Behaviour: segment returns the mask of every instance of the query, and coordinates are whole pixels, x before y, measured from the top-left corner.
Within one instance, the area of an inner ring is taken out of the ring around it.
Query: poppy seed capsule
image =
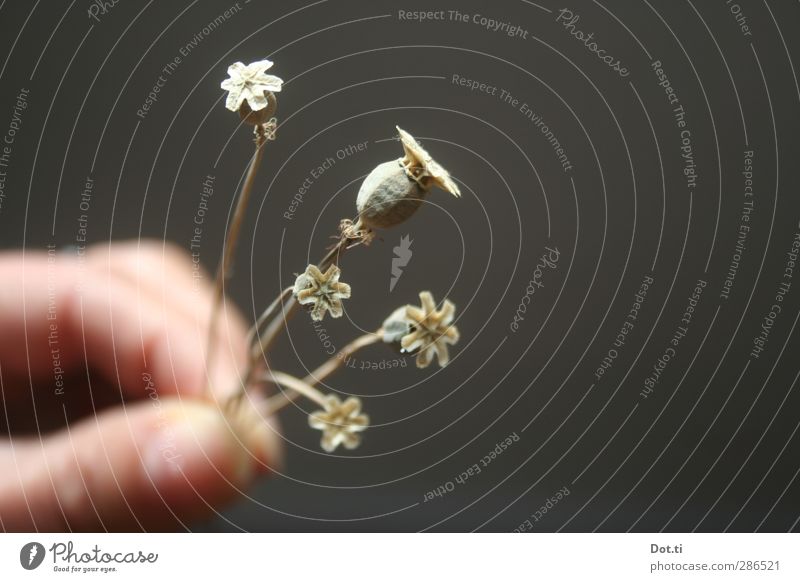
[[[395,160],[378,165],[367,177],[358,192],[356,205],[362,223],[371,228],[388,228],[404,222],[418,209],[421,204],[426,192],[418,183],[410,178],[399,160]]]
[[[460,191],[445,169],[433,160],[411,135],[398,127],[398,131],[405,154],[402,158],[381,164],[374,169],[363,182],[358,194],[356,204],[362,224],[370,228],[388,228],[404,222],[418,209],[428,191],[435,186],[447,191],[457,197],[461,196]]]
[[[246,100],[242,102],[238,110],[241,120],[246,123],[256,126],[262,125],[266,123],[273,117],[277,110],[277,99],[273,92],[265,90],[264,94],[268,102],[266,107],[254,112]]]

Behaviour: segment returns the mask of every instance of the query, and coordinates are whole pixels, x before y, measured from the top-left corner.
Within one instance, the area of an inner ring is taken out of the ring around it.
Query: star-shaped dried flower
[[[361,413],[361,402],[359,398],[353,396],[349,397],[342,403],[336,395],[326,395],[326,401],[325,410],[316,411],[309,416],[309,426],[323,431],[321,446],[327,452],[332,452],[342,443],[346,449],[355,449],[360,443],[361,437],[358,433],[366,429],[370,423],[367,415]]]
[[[426,191],[435,185],[457,197],[461,196],[460,190],[447,171],[431,157],[429,153],[419,144],[411,134],[396,126],[406,155],[401,160],[403,166],[413,179],[417,181]]]
[[[229,78],[224,80],[221,84],[221,88],[229,92],[226,102],[226,108],[235,112],[239,110],[245,100],[252,111],[258,111],[267,107],[268,103],[267,92],[277,92],[281,90],[283,81],[278,77],[264,73],[274,64],[267,59],[245,65],[241,62],[236,62],[228,68]]]
[[[458,341],[460,336],[456,327],[451,325],[454,317],[455,307],[451,301],[445,300],[441,309],[437,310],[432,294],[426,290],[419,293],[421,308],[409,305],[405,309],[405,319],[409,325],[409,333],[400,338],[400,344],[404,352],[417,352],[416,364],[420,368],[425,368],[432,362],[434,353],[440,366],[445,366],[449,360],[448,344],[452,345]],[[385,334],[385,339],[392,336]]]
[[[351,297],[351,288],[347,283],[338,282],[341,272],[338,266],[331,264],[324,274],[314,265],[308,265],[306,271],[297,277],[293,291],[300,305],[314,304],[311,310],[311,316],[313,320],[318,321],[322,320],[326,311],[330,311],[331,317],[337,318],[343,315],[342,300]]]

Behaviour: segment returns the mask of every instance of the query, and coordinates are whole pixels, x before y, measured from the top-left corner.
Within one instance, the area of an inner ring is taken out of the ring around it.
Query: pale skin
[[[229,300],[223,309],[212,342],[217,350],[210,379],[203,364],[213,295],[210,275],[194,269],[189,256],[170,244],[143,241],[90,246],[81,264],[72,251],[50,255],[44,251],[0,252],[0,531],[122,530],[126,531],[186,529],[243,493],[256,477],[280,464],[280,441],[273,421],[262,417],[245,402],[234,415],[221,415],[225,397],[235,392],[247,361],[246,325]]]

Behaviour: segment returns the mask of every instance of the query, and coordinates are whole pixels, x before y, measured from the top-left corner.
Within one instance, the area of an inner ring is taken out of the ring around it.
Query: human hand
[[[0,253],[0,494],[0,527],[6,531],[127,530],[175,529],[189,527],[189,521],[207,515],[242,491],[255,477],[280,461],[279,440],[272,424],[247,407],[235,416],[220,414],[223,397],[235,388],[246,354],[244,320],[228,304],[218,328],[211,382],[214,392],[208,395],[204,353],[212,293],[208,275],[196,269],[187,255],[175,247],[152,242],[90,246],[81,262],[71,254],[50,252]]]

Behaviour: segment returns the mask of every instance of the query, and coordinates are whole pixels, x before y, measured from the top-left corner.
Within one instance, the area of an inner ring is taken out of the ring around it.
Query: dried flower
[[[269,102],[268,93],[281,91],[283,81],[278,77],[264,73],[274,64],[270,61],[265,59],[245,66],[242,62],[236,62],[228,68],[229,78],[224,80],[221,84],[221,88],[229,92],[226,102],[226,108],[234,112],[239,111],[245,101],[252,113],[267,108]]]
[[[411,134],[396,126],[406,155],[400,160],[407,173],[422,186],[426,191],[435,185],[457,197],[461,196],[460,190],[449,174],[441,165],[434,161],[428,153],[415,139]]]
[[[397,127],[405,153],[404,157],[378,165],[367,177],[362,184],[357,197],[357,209],[362,223],[371,228],[387,228],[405,221],[417,210],[428,191],[435,185],[459,197],[460,190],[444,168],[432,159],[410,134]]]
[[[309,415],[309,426],[323,431],[321,446],[327,453],[335,450],[339,444],[343,444],[346,449],[354,449],[360,444],[361,438],[358,433],[366,429],[370,423],[367,415],[361,413],[361,402],[359,398],[351,396],[342,403],[336,395],[326,395],[326,401],[325,410],[317,411]]]
[[[341,272],[338,266],[332,264],[324,274],[314,265],[308,265],[306,271],[297,277],[293,291],[300,305],[313,304],[311,314],[312,320],[319,321],[323,319],[326,309],[335,319],[343,315],[342,300],[351,297],[351,289],[348,284],[339,282]]]
[[[445,300],[441,308],[438,312],[431,292],[424,291],[419,293],[421,308],[409,305],[404,308],[404,313],[397,309],[384,323],[384,341],[391,342],[396,341],[403,330],[403,323],[407,326],[408,332],[400,338],[400,344],[404,352],[417,352],[416,364],[420,368],[425,368],[431,363],[435,352],[440,366],[445,366],[449,360],[448,344],[454,344],[458,341],[460,336],[456,327],[451,324],[454,318],[455,306],[451,301]]]

